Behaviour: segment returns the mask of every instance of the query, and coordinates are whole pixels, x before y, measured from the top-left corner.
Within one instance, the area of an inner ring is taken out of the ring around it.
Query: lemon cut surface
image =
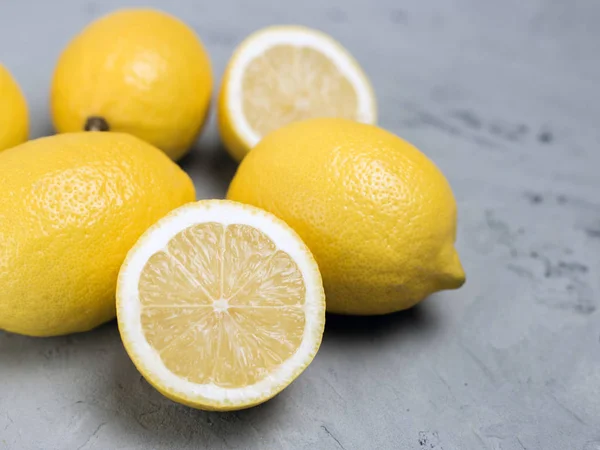
[[[119,324],[126,348],[141,373],[161,392],[172,399],[203,409],[239,409],[263,402],[280,392],[310,363],[320,344],[324,322],[324,296],[319,272],[311,254],[294,232],[281,221],[261,210],[227,201],[203,201],[180,208],[162,220],[145,234],[130,253],[120,273],[118,292]]]

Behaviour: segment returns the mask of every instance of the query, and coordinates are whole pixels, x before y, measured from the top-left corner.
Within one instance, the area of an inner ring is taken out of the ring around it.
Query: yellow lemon
[[[239,161],[254,147],[265,134],[291,122],[316,117],[342,117],[366,123],[375,123],[377,114],[375,96],[369,80],[352,55],[336,41],[322,32],[299,26],[276,26],[263,29],[249,36],[235,51],[227,66],[221,87],[218,108],[218,121],[222,139],[230,154]]]
[[[26,101],[18,85],[7,69],[0,63],[0,151],[22,143],[26,141],[28,137],[29,126],[28,113]]]
[[[246,408],[266,401],[288,386],[311,362],[321,343],[325,318],[325,300],[321,278],[313,256],[295,232],[280,220],[265,211],[246,205],[220,200],[213,200],[189,204],[177,209],[159,221],[144,234],[128,254],[119,274],[117,292],[117,311],[119,327],[125,348],[142,375],[165,396],[193,407],[210,410],[232,410]]]
[[[165,13],[150,9],[124,9],[96,20],[71,41],[60,57],[54,73],[51,91],[51,111],[54,124],[57,132],[70,132],[87,130],[128,132],[156,146],[176,161],[188,151],[201,129],[209,109],[212,87],[212,74],[208,54],[192,29],[179,20]]]
[[[422,153],[412,145],[396,136],[377,127],[342,119],[314,119],[289,125],[267,135],[243,161],[231,184],[227,198],[263,208],[287,222],[304,240],[315,256],[322,274],[327,298],[327,310],[335,313],[365,315],[389,313],[411,307],[428,295],[439,290],[457,288],[463,284],[465,276],[454,246],[457,220],[456,204],[449,184],[438,168]]]
[[[49,336],[89,330],[115,317],[115,292],[118,271],[128,251],[143,232],[157,220],[179,205],[195,200],[194,187],[188,176],[160,150],[130,135],[118,133],[70,133],[30,141],[0,153],[0,287],[0,329],[33,336]]]

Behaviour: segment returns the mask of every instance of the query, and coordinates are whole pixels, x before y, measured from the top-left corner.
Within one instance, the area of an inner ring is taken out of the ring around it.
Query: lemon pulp
[[[242,90],[244,94],[242,106],[246,120],[255,133],[261,136],[284,125],[300,120],[316,117],[340,117],[357,120],[358,98],[356,91],[351,83],[323,53],[312,48],[287,45],[276,45],[263,53],[248,64],[242,79]]]
[[[164,365],[175,375],[197,384],[213,384],[227,389],[251,385],[261,380],[294,354],[301,344],[305,327],[305,307],[306,288],[302,273],[289,254],[277,248],[271,239],[254,227],[241,224],[225,225],[211,222],[193,225],[176,234],[163,249],[153,254],[143,267],[138,284],[141,313],[141,325],[146,340],[159,355]]]

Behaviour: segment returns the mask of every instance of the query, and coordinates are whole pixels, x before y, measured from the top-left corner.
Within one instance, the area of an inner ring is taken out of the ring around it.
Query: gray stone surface
[[[256,28],[273,23],[299,23],[321,28],[339,39],[352,51],[371,77],[379,97],[381,124],[421,147],[445,172],[453,185],[460,207],[458,247],[469,279],[462,290],[438,294],[407,313],[372,319],[329,318],[322,348],[312,365],[289,389],[263,406],[242,412],[222,414],[196,411],[167,401],[142,379],[124,352],[114,322],[87,334],[50,339],[35,339],[0,333],[0,449],[251,449],[596,450],[600,448],[600,169],[600,3],[595,0],[408,0],[190,1],[131,1],[127,4],[155,4],[185,19],[200,33],[210,51],[219,77],[235,44]],[[0,3],[0,60],[13,71],[26,92],[31,109],[33,137],[52,133],[46,106],[50,75],[59,51],[88,21],[121,5],[119,0],[7,1]],[[221,197],[236,167],[220,150],[213,120],[194,152],[181,163],[194,177],[200,198]]]

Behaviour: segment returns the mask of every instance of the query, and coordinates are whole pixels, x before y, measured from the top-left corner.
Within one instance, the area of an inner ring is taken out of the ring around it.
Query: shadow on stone
[[[42,363],[63,358],[71,352],[92,352],[97,350],[108,341],[113,340],[118,331],[114,319],[90,331],[61,336],[49,337],[32,337],[6,332],[0,330],[0,360],[28,366],[39,367]]]
[[[203,448],[227,448],[241,446],[250,438],[260,438],[257,433],[257,428],[265,428],[267,422],[282,414],[285,402],[279,395],[264,404],[246,410],[227,412],[202,411],[172,401],[162,395],[143,378],[129,359],[124,349],[114,352],[112,373],[113,379],[105,385],[107,399],[105,405],[120,418],[111,426],[120,428],[120,432],[137,436],[141,433],[154,435],[144,439],[148,441],[168,443],[168,448],[182,448],[188,446],[199,446]]]
[[[210,139],[203,139],[183,158],[178,162],[182,169],[186,171],[192,179],[196,188],[197,199],[222,198],[225,196],[229,185],[237,169],[237,164],[229,155],[218,138],[214,136]]]
[[[403,311],[385,315],[369,316],[348,316],[328,313],[326,319],[325,334],[326,340],[354,340],[371,339],[388,335],[395,335],[399,333],[421,333],[433,330],[437,327],[438,319],[432,305],[424,301],[411,308]]]

